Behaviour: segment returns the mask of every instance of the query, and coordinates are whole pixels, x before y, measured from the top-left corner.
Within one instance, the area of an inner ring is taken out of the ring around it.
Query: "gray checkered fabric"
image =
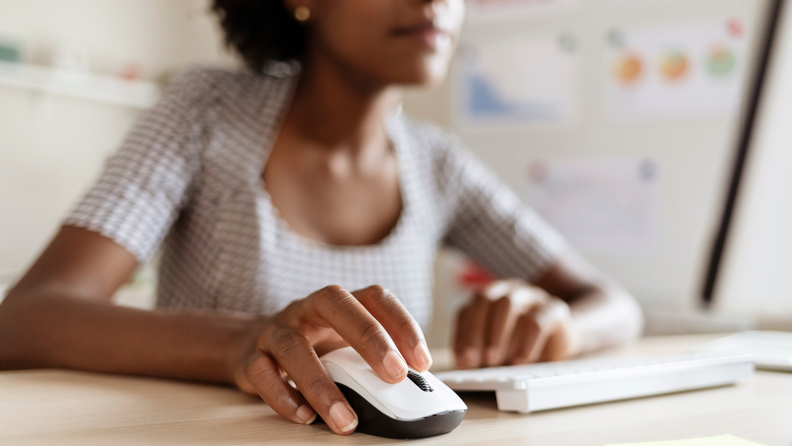
[[[282,116],[289,106],[296,79],[196,68],[175,80],[155,107],[145,113],[109,162],[98,181],[66,219],[64,224],[86,228],[112,238],[144,264],[162,247],[157,301],[158,307],[176,310],[196,309],[270,314],[326,285],[336,284],[352,291],[375,283],[391,289],[424,327],[430,319],[433,261],[439,245],[455,246],[500,277],[521,277],[530,281],[541,275],[564,248],[566,242],[454,140],[438,129],[397,115],[388,119],[387,128],[399,162],[403,210],[395,228],[384,240],[374,245],[349,247],[324,245],[293,233],[274,207],[264,187],[261,175]]]

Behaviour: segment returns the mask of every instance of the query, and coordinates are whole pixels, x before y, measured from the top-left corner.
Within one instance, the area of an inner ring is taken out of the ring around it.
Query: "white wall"
[[[48,240],[69,208],[95,178],[105,157],[115,149],[138,115],[138,110],[4,86],[0,86],[0,274],[13,275],[23,270]],[[22,48],[24,62],[51,66],[54,57],[65,50],[90,53],[92,73],[115,75],[128,63],[140,65],[144,79],[158,80],[190,64],[198,62],[230,63],[230,57],[225,54],[218,30],[207,12],[207,2],[203,0],[24,0],[0,0],[0,40],[18,42]]]
[[[215,61],[223,58],[223,47],[213,21],[207,13],[208,0],[136,0],[132,1],[114,0],[70,0],[66,1],[48,0],[0,0],[0,37],[6,36],[20,42],[28,60],[36,63],[49,64],[53,54],[63,47],[79,47],[88,49],[94,58],[94,70],[109,74],[128,61],[139,62],[144,67],[144,76],[151,79],[156,78],[175,68],[198,61]]]

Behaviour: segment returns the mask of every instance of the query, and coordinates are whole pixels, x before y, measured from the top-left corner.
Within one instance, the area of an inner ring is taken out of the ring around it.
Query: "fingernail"
[[[304,424],[311,424],[316,418],[316,413],[309,407],[305,405],[301,405],[296,412],[296,416],[299,421]]]
[[[489,347],[487,350],[486,355],[487,365],[494,366],[492,365],[497,365],[498,359],[498,349],[495,347]]]
[[[468,367],[477,367],[480,363],[480,359],[481,354],[479,349],[474,347],[470,347],[465,350],[465,360]]]
[[[403,359],[398,355],[395,351],[391,350],[385,356],[383,360],[383,364],[385,368],[387,373],[391,379],[398,379],[405,375],[407,371],[407,366]]]
[[[329,412],[332,420],[340,432],[345,433],[355,429],[358,423],[357,417],[348,409],[346,405],[341,402],[336,402],[331,408]]]
[[[432,359],[430,354],[426,346],[422,341],[414,348],[414,357],[416,361],[419,366],[429,368],[432,363]]]

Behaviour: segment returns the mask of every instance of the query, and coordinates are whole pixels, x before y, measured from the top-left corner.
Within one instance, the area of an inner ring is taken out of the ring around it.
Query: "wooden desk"
[[[115,445],[160,444],[181,445],[314,444],[341,445],[404,443],[356,433],[349,437],[334,436],[325,425],[302,426],[293,424],[281,418],[260,401],[229,388],[161,380],[54,370],[0,372],[0,445]],[[416,442],[428,445],[487,444],[574,445],[601,445],[607,443],[663,440],[715,435],[729,433],[770,446],[789,446],[792,442],[792,374],[759,372],[753,380],[736,386],[522,415],[497,412],[494,394],[462,394],[470,409],[462,425],[450,434]],[[636,345],[607,353],[678,353],[699,342],[710,340],[712,336],[646,338]],[[448,352],[436,352],[437,364],[449,361]]]

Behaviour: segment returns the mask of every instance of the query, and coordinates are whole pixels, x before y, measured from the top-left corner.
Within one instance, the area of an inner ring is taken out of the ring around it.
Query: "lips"
[[[430,20],[425,20],[411,25],[395,28],[392,34],[396,37],[409,39],[429,49],[434,50],[440,49],[444,46],[450,44],[450,31],[439,25],[436,21]]]

